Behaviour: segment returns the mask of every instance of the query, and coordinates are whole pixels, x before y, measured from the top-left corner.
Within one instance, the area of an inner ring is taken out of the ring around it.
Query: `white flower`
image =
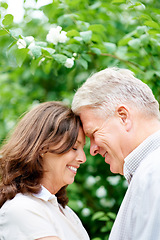
[[[30,50],[36,46],[35,43],[35,41],[34,41],[30,43],[28,47],[29,50],[30,48]]]
[[[81,208],[83,207],[83,205],[82,201],[78,200],[77,203],[78,207]]]
[[[77,55],[77,53],[73,53],[73,57],[76,57]]]
[[[57,44],[59,40],[58,36],[59,36],[61,29],[60,30],[59,26],[56,28],[52,28],[50,29],[48,34],[47,35],[46,39],[47,41],[56,45],[57,45]]]
[[[64,66],[68,68],[72,68],[72,67],[74,64],[74,60],[70,58],[67,58],[66,62],[65,62]]]
[[[57,42],[64,43],[67,41],[67,35],[66,37],[67,32],[63,31],[62,30],[61,32],[62,28],[61,26],[56,26],[58,27],[54,27],[50,29],[48,34],[47,35],[46,39],[47,41],[56,45],[59,43]]]
[[[86,183],[88,186],[92,186],[96,183],[96,179],[92,176],[89,176],[86,181]]]
[[[29,36],[25,37],[26,40],[30,42],[30,43],[34,41],[34,37],[32,36]]]
[[[25,48],[29,45],[28,49],[29,48],[30,50],[30,46],[31,48],[34,44],[35,45],[34,37],[32,36],[26,36],[28,37],[23,37],[23,39],[20,39],[17,41],[17,45],[19,49]]]
[[[101,198],[106,196],[107,194],[107,192],[105,188],[103,187],[105,186],[101,186],[101,187],[97,189],[96,194],[97,197]]]
[[[63,31],[61,31],[61,33],[59,35],[59,42],[61,43],[65,43],[67,40],[67,35],[66,37],[67,32]]]
[[[103,207],[109,207],[109,208],[113,207],[115,203],[115,199],[111,198],[113,199],[107,200],[106,198],[102,198],[101,197],[100,202]]]
[[[27,45],[25,41],[26,40],[20,39],[17,41],[17,45],[19,49],[26,48]]]
[[[121,178],[118,174],[117,176],[111,176],[107,177],[108,182],[112,185],[114,186],[118,184]]]
[[[82,215],[86,217],[90,215],[90,213],[91,213],[89,208],[86,208],[82,209]]]

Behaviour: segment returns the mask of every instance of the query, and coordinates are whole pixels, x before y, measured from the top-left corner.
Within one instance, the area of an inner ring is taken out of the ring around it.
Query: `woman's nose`
[[[85,162],[86,160],[86,156],[84,150],[80,151],[80,153],[78,155],[76,160],[81,164]]]

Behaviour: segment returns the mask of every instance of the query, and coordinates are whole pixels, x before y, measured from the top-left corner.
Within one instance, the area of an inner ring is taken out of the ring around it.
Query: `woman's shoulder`
[[[45,214],[43,210],[43,206],[42,201],[40,201],[31,194],[23,194],[19,193],[11,200],[7,200],[0,210],[0,218],[3,224],[6,226],[16,225],[24,227],[24,222],[28,224],[28,225],[32,222],[40,221],[36,219],[42,218],[43,220],[43,217]]]
[[[37,202],[33,196],[31,195],[33,194],[26,194],[18,193],[13,199],[9,200],[7,200],[1,208],[0,211],[1,214],[10,217],[14,216],[23,215],[28,209],[37,208]]]

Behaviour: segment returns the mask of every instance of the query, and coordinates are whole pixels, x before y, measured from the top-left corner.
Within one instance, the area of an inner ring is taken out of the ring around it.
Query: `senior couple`
[[[89,237],[80,220],[77,216],[67,205],[66,187],[73,182],[78,169],[86,160],[83,149],[85,142],[85,135],[90,138],[90,155],[100,154],[109,165],[112,173],[124,175],[128,183],[128,189],[125,196],[110,234],[109,240],[160,240],[160,134],[159,105],[149,87],[139,79],[135,78],[132,72],[126,69],[108,68],[92,75],[77,91],[72,101],[72,110],[59,102],[50,102],[42,103],[26,114],[20,121],[15,130],[1,149],[0,169],[1,173],[0,198],[0,240],[88,240]]]

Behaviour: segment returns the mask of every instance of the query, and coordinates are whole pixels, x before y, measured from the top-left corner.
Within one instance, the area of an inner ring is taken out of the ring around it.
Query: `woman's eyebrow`
[[[82,142],[78,140],[77,141],[80,145]],[[85,146],[86,142],[86,140],[84,143]]]

